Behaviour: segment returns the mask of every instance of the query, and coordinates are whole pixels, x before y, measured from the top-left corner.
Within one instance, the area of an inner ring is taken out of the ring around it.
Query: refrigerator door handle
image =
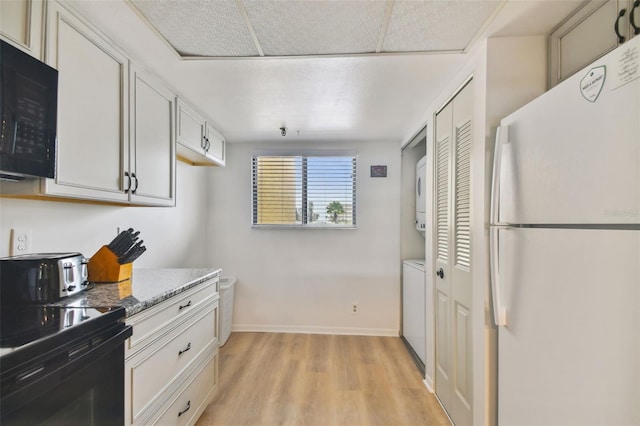
[[[499,275],[499,230],[508,230],[509,228],[505,226],[490,226],[490,239],[489,243],[490,247],[490,273],[492,296],[494,320],[496,326],[507,326],[507,311],[503,304],[502,291]]]
[[[496,133],[496,137],[494,149],[494,153],[492,177],[491,206],[490,209],[490,224],[499,224],[500,185],[502,157],[502,148],[503,144],[508,142],[508,125],[498,126]]]

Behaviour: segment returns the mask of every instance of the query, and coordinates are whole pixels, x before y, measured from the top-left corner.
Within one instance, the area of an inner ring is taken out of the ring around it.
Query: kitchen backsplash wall
[[[134,264],[134,268],[207,267],[213,266],[206,254],[207,241],[202,229],[206,229],[208,199],[207,178],[211,168],[194,167],[178,162],[177,173],[177,207],[127,207],[69,202],[0,198],[0,256],[9,256],[11,228],[32,230],[32,252],[78,251],[89,257],[115,237],[118,227],[125,229],[129,227],[139,230],[147,250]]]

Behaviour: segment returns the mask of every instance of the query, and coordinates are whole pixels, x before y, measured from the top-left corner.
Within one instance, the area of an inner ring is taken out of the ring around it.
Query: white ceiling
[[[372,18],[384,5],[385,14],[389,13],[388,2],[371,0],[363,13],[343,12],[351,7],[348,1],[296,2],[285,0],[277,4],[287,10],[290,22],[300,4],[312,3],[318,18],[311,20],[307,10],[304,20],[314,29],[306,36],[293,37],[295,26],[283,32],[266,30],[278,27],[272,6],[268,2],[242,0],[241,4],[252,13],[251,26],[259,42],[255,43],[244,18],[228,17],[238,11],[237,2],[223,1],[181,0],[180,5],[192,12],[204,7],[208,11],[203,21],[182,20],[177,9],[168,24],[195,48],[209,49],[206,17],[215,9],[216,18],[226,16],[218,25],[223,27],[224,40],[216,44],[238,52],[262,49],[266,57],[221,59],[181,59],[162,36],[125,0],[69,0],[75,6],[129,54],[136,63],[141,64],[167,82],[170,87],[204,113],[229,142],[302,142],[363,140],[399,142],[409,137],[426,119],[426,109],[466,61],[466,53],[434,54],[372,54],[284,57],[279,55],[337,52],[345,48],[369,52],[373,43],[388,49],[431,50],[435,44],[452,43],[461,48],[458,39],[429,38],[428,34],[442,27],[463,33],[459,19],[442,12],[433,14],[433,8],[444,7],[445,0],[422,2],[395,2],[392,10],[428,8],[434,21],[424,17],[424,12],[403,11],[396,20],[389,18],[382,45]],[[499,13],[484,26],[483,34],[501,36],[547,34],[583,0],[509,0],[499,9]],[[341,13],[359,17],[359,24],[350,26],[339,22]],[[486,4],[484,10],[493,10],[495,3],[476,0],[455,4]],[[334,35],[334,24],[337,32],[346,31],[353,35],[346,41]],[[172,1],[152,0],[159,8],[176,6]],[[287,137],[282,139],[279,129],[282,125],[289,129]],[[134,0],[138,6],[149,1]],[[475,38],[466,34],[463,39]],[[333,6],[341,12],[332,12]]]
[[[185,57],[239,57],[378,53],[462,51],[467,47],[474,36],[501,3],[497,0],[465,0],[431,1],[379,0],[338,1],[318,0],[275,1],[257,0],[132,0],[133,5],[179,54]]]

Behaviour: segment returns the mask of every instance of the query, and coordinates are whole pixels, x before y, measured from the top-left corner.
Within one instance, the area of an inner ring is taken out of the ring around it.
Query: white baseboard
[[[435,391],[433,387],[433,383],[430,377],[426,377],[423,381],[424,384],[428,391],[433,394]]]
[[[387,329],[357,328],[347,327],[331,327],[309,326],[281,325],[247,324],[232,325],[232,331],[237,332],[260,332],[283,333],[316,334],[347,335],[377,336],[394,337],[399,337],[399,330]]]

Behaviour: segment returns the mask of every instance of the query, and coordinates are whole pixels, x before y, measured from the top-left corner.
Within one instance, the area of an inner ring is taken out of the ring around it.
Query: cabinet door
[[[625,8],[625,16],[619,19],[619,31],[628,39],[630,25],[628,19],[630,12],[628,0],[599,0],[586,3],[579,9],[551,34],[550,43],[550,82],[552,87],[615,48],[619,45],[614,29],[620,11]],[[636,12],[636,16],[640,14]]]
[[[133,183],[130,192],[131,202],[137,204],[160,205],[175,206],[175,145],[174,136],[175,95],[167,89],[158,81],[142,73],[138,70],[132,69],[131,77],[130,146],[129,153],[130,157],[129,172]]]
[[[42,59],[42,28],[43,0],[0,0],[0,35],[10,43],[38,59]]]
[[[186,104],[181,99],[177,99],[177,142],[181,145],[199,154],[204,155],[204,139],[205,133],[204,120],[196,111]]]
[[[57,179],[44,182],[44,192],[49,195],[122,202],[128,202],[128,195],[125,191],[124,164],[128,163],[127,153],[128,141],[127,129],[128,121],[128,60],[123,54],[104,39],[88,24],[82,21],[56,2],[49,2],[47,10],[47,32],[46,61],[59,71]]]
[[[207,157],[217,164],[223,166],[225,165],[225,141],[223,137],[208,123],[206,125],[206,137],[205,142],[206,144],[205,149]]]

